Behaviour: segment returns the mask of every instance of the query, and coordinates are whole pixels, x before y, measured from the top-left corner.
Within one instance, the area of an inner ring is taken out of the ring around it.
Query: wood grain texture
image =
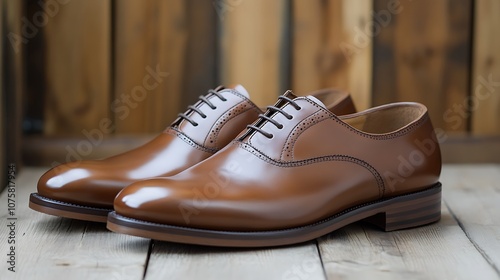
[[[215,5],[220,22],[220,37],[219,41],[220,65],[220,79],[224,85],[241,84],[246,87],[255,103],[260,106],[266,106],[274,103],[278,95],[282,94],[289,86],[288,80],[289,64],[288,66],[290,47],[287,28],[288,28],[289,2],[284,0],[269,1],[267,0],[235,1],[219,0]]]
[[[188,38],[188,30],[186,12],[188,2],[180,0],[156,0],[146,1],[124,0],[116,3],[114,25],[115,29],[114,60],[115,77],[114,82],[114,95],[112,103],[112,108],[116,125],[116,133],[143,133],[160,131],[173,121],[178,112],[181,100],[185,70],[186,43]]]
[[[16,239],[17,273],[5,274],[7,262],[0,262],[1,271],[11,279],[70,279],[143,279],[145,265],[149,258],[144,279],[325,279],[323,265],[329,279],[500,279],[500,249],[498,241],[500,226],[499,195],[500,165],[444,165],[441,180],[444,187],[444,200],[442,221],[429,226],[392,232],[383,232],[367,224],[358,223],[345,227],[318,240],[320,256],[315,241],[286,247],[247,249],[216,248],[159,242],[108,232],[102,224],[82,222],[48,216],[28,209],[28,193],[35,191],[38,178],[45,172],[46,168],[25,168],[16,179],[17,226]],[[6,227],[1,227],[0,239],[5,241],[9,233]],[[7,242],[0,242],[0,252],[7,252]],[[6,201],[6,191],[0,195],[0,201]],[[6,220],[6,211],[0,213],[0,218]],[[148,247],[151,253],[148,259]]]
[[[455,166],[445,166],[442,175],[442,181],[445,186],[444,200],[464,231],[483,256],[495,270],[499,279],[500,277],[500,203],[500,186],[498,183],[500,180],[500,165],[457,165]]]
[[[238,279],[258,279],[262,280],[273,279],[325,279],[321,263],[315,242],[311,242],[301,245],[278,248],[260,249],[245,249],[215,248],[167,243],[155,241],[150,258],[146,279],[203,279],[207,280]]]
[[[217,32],[217,16],[216,11],[213,6],[213,1],[208,1],[188,0],[186,16],[187,18],[187,32],[188,32],[186,52],[184,63],[185,63],[183,78],[183,88],[181,93],[180,108],[181,112],[189,105],[195,103],[199,95],[206,94],[207,90],[217,86],[217,41],[218,37]]]
[[[469,115],[454,111],[457,106],[461,106],[467,99],[469,92],[471,24],[471,0],[438,0],[423,0],[421,1],[399,1],[401,10],[398,14],[392,14],[387,26],[382,29],[379,35],[374,37],[373,101],[374,105],[398,101],[416,101],[425,104],[429,109],[431,117],[435,126],[450,131],[462,132],[467,130]],[[374,5],[375,13],[381,13],[388,10],[391,0],[375,0]]]
[[[38,178],[47,170],[43,168],[26,168],[19,174],[16,184],[17,221],[16,240],[16,254],[17,258],[16,273],[7,273],[7,263],[3,260],[0,265],[2,276],[6,275],[10,278],[1,279],[31,279],[35,280],[40,279],[85,279],[142,279],[150,240],[109,232],[104,224],[94,223],[54,217],[36,212],[28,208],[29,193],[36,191],[36,185]],[[8,230],[4,225],[0,231],[0,240],[7,240]],[[7,242],[0,242],[0,251],[3,255],[7,254]],[[4,191],[0,197],[1,202],[7,201],[6,192]],[[0,214],[1,219],[6,220],[6,208]]]
[[[339,230],[323,238],[319,242],[322,259],[329,279],[476,279],[497,279],[498,275],[469,240],[447,209],[442,207],[442,220],[435,224],[420,228],[390,232],[384,232],[369,225],[354,224]]]
[[[292,11],[293,37],[292,70],[292,89],[300,95],[320,88],[333,87],[341,88],[350,92],[359,110],[367,109],[371,104],[372,62],[372,33],[371,29],[372,15],[372,2],[361,0],[326,1],[318,0],[309,1],[299,0],[294,0]]]
[[[500,1],[492,0],[481,0],[475,1],[474,30],[473,46],[472,85],[471,99],[472,105],[472,132],[477,135],[500,135],[500,51],[500,38],[498,35],[500,32],[500,19],[497,14],[500,13]]]
[[[81,135],[83,130],[98,127],[101,120],[109,117],[110,107],[110,86],[111,70],[110,66],[111,20],[111,0],[89,0],[87,1],[69,1],[66,5],[59,5],[59,10],[54,16],[50,17],[44,29],[46,56],[46,71],[47,85],[44,126],[44,135],[61,135],[66,134]]]

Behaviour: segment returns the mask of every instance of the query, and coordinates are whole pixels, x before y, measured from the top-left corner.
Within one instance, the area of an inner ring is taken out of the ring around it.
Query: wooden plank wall
[[[258,106],[264,106],[274,103],[278,95],[285,91],[288,87],[290,43],[288,31],[289,1],[283,0],[273,0],[231,1],[221,0],[216,7],[219,16],[220,26],[220,78],[223,84],[231,84],[242,83],[247,89]]]
[[[46,59],[46,76],[47,84],[44,135],[82,135],[83,130],[89,131],[110,120],[114,123],[108,132],[116,134],[145,133],[158,132],[172,121],[179,111],[195,101],[196,97],[212,87],[216,86],[215,55],[216,38],[215,11],[211,5],[203,1],[157,0],[143,2],[130,0],[115,2],[108,0],[92,0],[88,1],[72,1],[61,7],[59,13],[53,17],[44,29],[44,47]]]
[[[47,87],[45,101],[44,135],[81,134],[83,130],[90,130],[99,126],[100,120],[110,116],[109,104],[110,82],[110,60],[111,24],[110,20],[111,10],[110,0],[88,0],[84,1],[70,1],[63,6],[61,5],[57,14],[50,19],[44,29],[45,42],[46,70]]]
[[[152,0],[146,1],[124,0],[74,0],[60,6],[60,10],[39,33],[45,60],[42,67],[27,67],[28,85],[33,84],[30,77],[43,77],[44,111],[44,136],[71,135],[76,138],[86,138],[84,131],[99,129],[102,120],[113,122],[106,136],[158,133],[200,95],[219,84],[242,83],[249,90],[253,100],[260,106],[271,104],[285,89],[292,89],[300,95],[319,88],[336,87],[350,90],[360,111],[375,105],[398,101],[417,101],[428,105],[435,126],[457,135],[500,135],[500,95],[495,84],[486,87],[485,80],[500,81],[499,46],[498,35],[500,24],[496,14],[500,8],[497,0],[275,0],[218,0],[212,1]],[[486,99],[474,102],[475,90],[480,86],[491,92]],[[144,86],[144,79],[158,71],[153,86]],[[33,39],[28,48],[35,49],[37,41]],[[36,90],[30,90],[27,96],[36,95]]]
[[[215,56],[216,38],[215,11],[209,2],[192,0],[188,1],[180,0],[157,0],[144,2],[132,0],[116,2],[114,21],[115,30],[113,52],[115,77],[113,81],[114,87],[112,109],[115,113],[116,133],[121,134],[158,132],[168,125],[187,105],[193,103],[199,95],[216,86]],[[153,79],[144,85],[144,78],[150,75]],[[130,104],[123,100],[128,96]]]
[[[319,0],[306,1],[300,0],[295,0],[293,8],[293,38],[292,73],[291,88],[295,91],[302,94],[317,89],[329,87],[337,87],[350,91],[356,102],[358,111],[371,106],[372,60],[372,35],[369,24],[371,17],[372,6],[370,1],[358,0],[325,1]]]
[[[472,122],[472,133],[476,135],[498,135],[500,128],[500,41],[499,33],[500,25],[500,19],[498,15],[500,12],[500,1],[494,0],[481,0],[475,2],[474,16],[475,20],[473,44],[473,56],[471,100]]]
[[[469,94],[470,56],[470,44],[472,20],[471,16],[472,0],[422,0],[420,1],[400,1],[400,12],[396,14],[390,14],[392,18],[387,26],[383,28],[379,35],[374,37],[373,100],[374,105],[397,101],[415,101],[425,103],[430,111],[435,126],[450,131],[464,132],[468,130],[468,116],[458,118],[455,112],[444,114],[455,105],[461,104],[466,101]],[[387,12],[392,0],[374,0],[375,13]]]

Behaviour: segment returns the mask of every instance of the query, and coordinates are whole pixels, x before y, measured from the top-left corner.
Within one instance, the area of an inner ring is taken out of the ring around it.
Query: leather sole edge
[[[441,183],[437,183],[433,186],[424,190],[381,200],[356,206],[318,222],[301,227],[279,230],[247,232],[208,230],[154,223],[121,216],[115,212],[111,212],[108,216],[107,228],[112,231],[125,234],[165,241],[190,244],[229,247],[257,247],[280,246],[306,242],[322,236],[354,222],[365,220],[387,231],[397,230],[421,226],[439,221],[441,216]]]
[[[78,205],[52,199],[42,196],[37,193],[30,194],[29,206],[31,209],[42,213],[61,217],[94,222],[106,223],[108,214],[114,209],[96,208],[82,205]]]

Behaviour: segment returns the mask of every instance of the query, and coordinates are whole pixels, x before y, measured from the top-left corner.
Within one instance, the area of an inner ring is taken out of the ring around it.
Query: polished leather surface
[[[138,148],[116,156],[101,160],[73,162],[61,165],[50,170],[41,177],[38,183],[38,193],[44,197],[80,205],[109,208],[113,206],[113,200],[119,191],[133,182],[154,177],[173,175],[211,156],[225,146],[239,134],[247,125],[255,120],[261,111],[246,97],[234,89],[226,89],[220,88],[218,92],[225,100],[213,94],[207,94],[207,98],[216,109],[201,101],[195,105],[205,116],[188,109],[188,115],[196,125],[182,118],[175,120],[172,125],[150,142]],[[331,101],[330,105],[333,111],[337,105],[342,112],[353,113],[354,109],[352,102],[347,93],[333,90],[324,90],[317,93],[322,99]]]
[[[227,100],[225,101],[212,94],[208,94],[207,98],[217,109],[212,109],[209,105],[203,102],[198,102],[195,106],[205,114],[205,118],[192,110],[188,115],[199,124],[196,126],[184,119],[179,118],[161,134],[146,144],[140,147],[116,156],[101,160],[74,162],[64,164],[50,170],[39,179],[38,186],[39,194],[52,199],[98,207],[112,207],[113,200],[117,193],[126,186],[135,181],[152,177],[173,175],[207,158],[230,142],[247,124],[255,119],[261,111],[248,99],[234,89],[222,89],[218,92]]]
[[[441,157],[439,147],[425,106],[415,103],[396,103],[378,107],[359,113],[340,117],[323,108],[311,99],[287,93],[286,97],[293,98],[296,106],[288,102],[279,101],[275,105],[294,118],[288,119],[283,113],[265,113],[284,127],[280,127],[269,121],[258,121],[254,124],[273,137],[269,138],[254,129],[241,133],[238,138],[212,157],[174,176],[167,178],[155,178],[134,183],[119,193],[114,204],[116,213],[123,216],[162,224],[211,230],[252,231],[278,230],[309,225],[336,214],[348,208],[384,198],[426,189],[438,182],[441,169]]]

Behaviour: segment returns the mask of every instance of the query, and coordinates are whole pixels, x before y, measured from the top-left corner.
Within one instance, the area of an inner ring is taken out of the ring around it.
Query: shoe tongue
[[[294,99],[298,97],[294,94],[293,93],[291,90],[288,90],[282,95],[289,98],[293,100]]]

